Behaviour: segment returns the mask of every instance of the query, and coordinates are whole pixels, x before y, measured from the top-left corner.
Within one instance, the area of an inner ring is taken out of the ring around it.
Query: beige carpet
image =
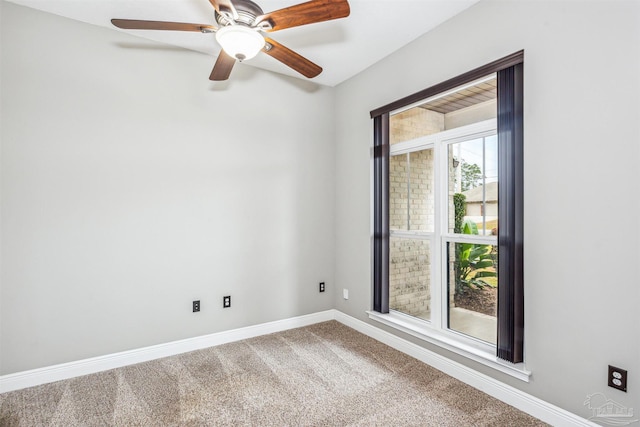
[[[402,353],[390,348],[335,321],[331,321],[162,359],[0,395],[0,426],[341,426],[541,426],[545,424]]]

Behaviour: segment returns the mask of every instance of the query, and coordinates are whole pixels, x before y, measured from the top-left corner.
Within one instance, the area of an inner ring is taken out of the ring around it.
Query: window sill
[[[373,311],[367,311],[369,318],[452,352],[525,382],[529,382],[531,372],[525,369],[524,363],[513,364],[497,358],[494,353],[490,352],[478,345],[471,343],[464,342],[453,334],[446,333],[432,328],[425,322],[402,315],[394,313],[384,314]]]

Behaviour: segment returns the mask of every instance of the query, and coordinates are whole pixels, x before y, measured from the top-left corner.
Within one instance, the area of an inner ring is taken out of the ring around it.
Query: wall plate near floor
[[[227,308],[231,307],[231,296],[224,296],[223,299],[223,308]]]
[[[319,285],[319,292],[325,292],[325,282],[320,282]]]
[[[201,307],[200,304],[200,300],[194,300],[192,304],[192,308],[193,312],[199,312]]]
[[[627,371],[610,365],[608,367],[608,386],[615,388],[622,391],[627,392]]]

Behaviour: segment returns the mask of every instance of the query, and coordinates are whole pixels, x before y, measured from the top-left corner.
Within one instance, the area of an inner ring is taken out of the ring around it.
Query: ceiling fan
[[[175,22],[117,19],[111,19],[112,24],[121,29],[187,31],[206,33],[216,33],[216,39],[222,48],[209,78],[215,81],[227,80],[236,61],[249,60],[262,51],[308,78],[314,78],[322,72],[321,67],[263,34],[294,27],[346,17],[350,14],[350,7],[347,0],[314,0],[288,7],[265,14],[257,4],[249,0],[209,0],[215,11],[215,20],[219,26]]]

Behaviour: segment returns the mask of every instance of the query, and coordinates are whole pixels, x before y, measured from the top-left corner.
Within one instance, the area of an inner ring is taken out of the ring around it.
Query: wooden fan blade
[[[201,24],[171,22],[159,21],[133,20],[123,19],[111,19],[112,24],[119,28],[124,29],[156,30],[184,31],[203,32],[213,32],[217,30],[217,27]]]
[[[265,38],[266,42],[272,47],[269,49],[263,47],[263,52],[264,52],[308,78],[314,78],[322,72],[322,68],[295,52],[269,38]]]
[[[212,5],[219,14],[230,13],[235,20],[239,19],[238,18],[238,14],[231,0],[209,0]]]
[[[236,61],[233,57],[229,56],[224,50],[221,50],[210,76],[209,79],[213,81],[222,81],[228,79]]]
[[[271,32],[293,27],[336,19],[346,17],[350,15],[350,7],[347,0],[313,0],[265,14],[256,18],[256,24],[266,21],[271,24],[271,29],[265,29],[265,31]]]

